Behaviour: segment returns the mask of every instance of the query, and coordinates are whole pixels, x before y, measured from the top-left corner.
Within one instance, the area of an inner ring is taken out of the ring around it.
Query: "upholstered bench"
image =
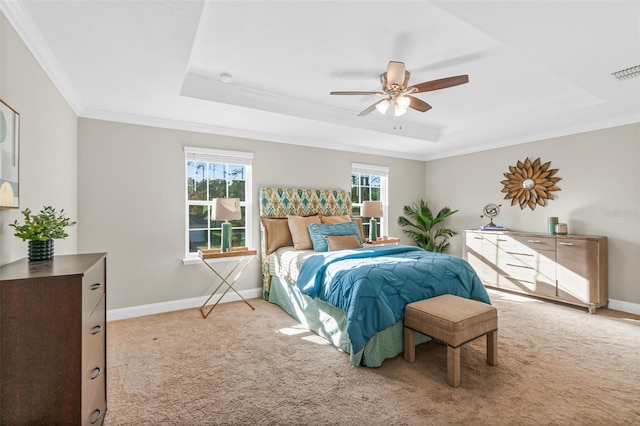
[[[407,304],[405,308],[404,329],[404,359],[409,362],[415,362],[415,344],[414,335],[417,331],[447,344],[447,383],[451,386],[456,387],[460,386],[460,350],[463,345],[486,334],[487,356],[487,364],[492,365],[497,365],[497,311],[495,307],[482,302],[467,299],[452,295],[444,295]]]

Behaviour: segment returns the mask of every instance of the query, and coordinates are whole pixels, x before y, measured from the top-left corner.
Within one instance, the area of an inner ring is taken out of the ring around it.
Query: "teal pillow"
[[[355,235],[360,243],[362,244],[359,227],[356,222],[350,221],[352,222],[346,222],[334,224],[318,224],[312,223],[307,225],[313,246],[313,251],[322,252],[328,251],[328,245],[326,237],[329,236],[334,236]]]

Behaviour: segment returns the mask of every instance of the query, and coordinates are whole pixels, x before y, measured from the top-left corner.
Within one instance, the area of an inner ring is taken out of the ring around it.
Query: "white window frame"
[[[184,251],[185,255],[183,259],[183,264],[201,263],[197,253],[190,253],[189,248],[189,205],[210,205],[211,200],[193,201],[189,201],[187,185],[188,179],[187,161],[201,161],[230,164],[240,164],[245,166],[245,200],[240,203],[241,207],[245,207],[245,242],[248,247],[253,247],[253,229],[254,225],[252,215],[253,208],[252,179],[252,165],[253,153],[247,152],[223,150],[184,146],[184,152],[185,156],[184,161],[185,174],[184,175],[184,204],[185,208],[184,237]]]
[[[380,201],[382,202],[383,212],[383,216],[380,220],[380,228],[381,236],[388,235],[388,177],[390,168],[386,166],[371,165],[356,163],[352,163],[351,168],[351,174],[356,173],[379,176],[380,180]],[[354,203],[352,199],[352,204],[357,206],[362,204],[360,203]]]

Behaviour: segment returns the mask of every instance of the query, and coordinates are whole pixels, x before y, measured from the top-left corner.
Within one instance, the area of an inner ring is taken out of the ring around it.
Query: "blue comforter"
[[[370,338],[403,318],[405,305],[412,302],[445,294],[451,294],[466,298],[475,299],[490,304],[490,299],[482,283],[471,266],[461,258],[446,254],[428,252],[420,248],[411,246],[375,246],[358,249],[323,253],[311,256],[302,265],[297,283],[298,288],[307,295],[323,300],[347,313],[347,330],[354,353],[359,352]]]

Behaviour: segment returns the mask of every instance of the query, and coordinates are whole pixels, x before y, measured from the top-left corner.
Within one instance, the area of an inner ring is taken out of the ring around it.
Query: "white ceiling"
[[[640,77],[619,82],[610,73],[640,64],[640,1],[408,1],[253,1],[28,1],[0,2],[3,11],[79,116],[346,150],[363,151],[405,158],[431,159],[640,121]],[[469,84],[416,95],[434,107],[425,113],[410,110],[403,117],[384,116],[375,111],[363,118],[356,115],[379,99],[373,96],[329,96],[329,91],[379,91],[379,77],[390,60],[405,62],[413,84],[460,74],[469,74]],[[223,83],[218,76],[225,71],[233,75],[232,83]]]

